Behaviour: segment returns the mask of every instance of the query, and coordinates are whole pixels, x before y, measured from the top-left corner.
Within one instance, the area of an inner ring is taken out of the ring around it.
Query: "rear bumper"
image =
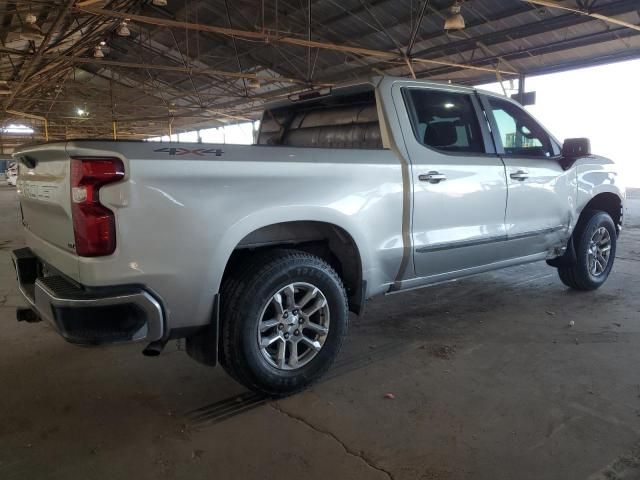
[[[32,310],[41,318],[49,322],[68,342],[84,345],[99,345],[141,341],[153,341],[162,339],[164,335],[164,318],[161,304],[148,292],[138,286],[122,286],[93,289],[77,285],[62,275],[52,272],[44,273],[43,264],[28,247],[12,251],[12,257],[17,274],[19,289]]]

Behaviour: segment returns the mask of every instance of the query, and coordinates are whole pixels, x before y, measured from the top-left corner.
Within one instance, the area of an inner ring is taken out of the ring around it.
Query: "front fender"
[[[582,212],[590,201],[598,195],[607,193],[616,195],[620,200],[624,209],[626,196],[626,192],[623,179],[616,164],[613,161],[603,157],[593,155],[580,159],[573,166],[577,171],[576,215],[575,216],[576,222]]]

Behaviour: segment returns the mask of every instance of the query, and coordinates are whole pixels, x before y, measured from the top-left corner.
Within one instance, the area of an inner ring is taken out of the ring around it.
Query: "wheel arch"
[[[358,314],[362,308],[363,299],[362,284],[362,262],[360,252],[354,239],[344,228],[331,223],[319,221],[289,221],[263,226],[249,233],[236,245],[228,261],[223,275],[222,282],[237,263],[247,256],[263,250],[284,247],[293,248],[313,254],[327,261],[337,272],[343,280],[348,295],[350,309]]]
[[[284,216],[263,213],[257,216],[252,215],[252,219],[246,218],[238,225],[229,230],[217,253],[215,288],[217,293],[225,279],[242,258],[266,249],[272,249],[281,247],[296,248],[321,257],[331,265],[343,279],[349,299],[349,308],[357,314],[362,312],[366,295],[366,280],[365,275],[367,259],[364,239],[359,236],[357,229],[345,222],[341,222],[339,218],[326,218],[326,215],[307,220],[290,219]],[[271,222],[255,221],[256,218],[271,219]],[[224,264],[224,269],[219,268]]]
[[[578,220],[578,224],[582,223],[588,211],[600,210],[609,214],[613,220],[617,231],[619,233],[622,227],[623,217],[623,200],[618,194],[610,192],[602,192],[597,194],[593,197],[584,205],[579,214]]]
[[[297,248],[323,257],[339,272],[347,290],[349,309],[358,315],[362,314],[367,293],[367,281],[364,273],[367,267],[367,252],[363,249],[367,244],[356,228],[350,228],[347,221],[340,221],[340,216],[330,211],[321,211],[315,220],[293,220],[298,212],[302,218],[303,212],[289,206],[288,211],[268,209],[246,217],[225,230],[225,234],[216,244],[209,262],[209,276],[205,283],[213,286],[213,292],[206,290],[203,294],[203,305],[213,305],[209,308],[211,321],[197,334],[190,336],[187,340],[187,351],[192,358],[206,365],[216,365],[218,361],[219,345],[219,324],[220,292],[222,283],[232,270],[238,265],[243,255],[254,253],[261,249],[282,247]],[[334,247],[341,244],[349,246],[345,250]],[[309,209],[303,209],[308,216]]]

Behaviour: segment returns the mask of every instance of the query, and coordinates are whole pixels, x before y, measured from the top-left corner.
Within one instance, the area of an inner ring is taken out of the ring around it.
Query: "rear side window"
[[[277,145],[297,147],[376,149],[383,148],[374,90],[372,89],[347,95],[333,95],[314,101],[288,105],[284,107],[265,111],[257,141],[258,145]]]
[[[485,147],[475,108],[469,95],[442,91],[414,89],[404,89],[404,97],[410,114],[413,130],[417,140],[425,146],[447,152],[485,153]]]

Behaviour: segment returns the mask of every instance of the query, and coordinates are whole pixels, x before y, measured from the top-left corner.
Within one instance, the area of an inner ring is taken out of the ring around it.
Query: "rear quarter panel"
[[[127,159],[128,173],[126,181],[100,189],[101,202],[116,211],[118,244],[115,254],[106,258],[79,259],[80,280],[86,285],[144,284],[158,295],[164,302],[170,328],[205,324],[210,320],[214,296],[218,291],[226,263],[236,245],[248,234],[261,227],[281,222],[306,220],[332,223],[346,230],[354,239],[359,249],[365,277],[371,287],[370,294],[380,293],[396,276],[402,256],[402,180],[399,161],[390,150],[350,150],[191,144],[180,144],[173,154],[167,144],[94,142],[90,145],[69,143],[68,150],[71,155],[81,155],[87,150],[100,151],[116,149]],[[192,152],[199,149],[210,152],[176,154],[185,150]]]

